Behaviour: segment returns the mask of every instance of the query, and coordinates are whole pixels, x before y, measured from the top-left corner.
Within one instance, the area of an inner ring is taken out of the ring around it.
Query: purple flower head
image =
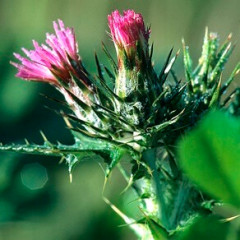
[[[145,28],[145,26],[142,15],[134,12],[133,10],[128,10],[123,12],[123,16],[121,16],[118,10],[117,10],[112,13],[112,14],[108,16],[109,27],[111,31],[111,35],[114,42],[117,47],[124,48],[127,53],[129,49],[137,47],[136,46],[137,42],[141,42],[144,46],[148,41],[150,32],[150,30]]]
[[[26,54],[27,58],[15,53],[14,55],[19,61],[20,59],[21,64],[12,62],[12,63],[18,70],[16,76],[22,78],[26,80],[33,80],[45,82],[48,82],[55,85],[59,85],[57,78],[59,78],[67,83],[71,79],[70,72],[75,73],[75,70],[72,66],[71,61],[79,62],[80,58],[78,54],[78,46],[75,38],[75,34],[73,28],[65,28],[63,21],[59,20],[58,19],[58,23],[53,21],[53,26],[56,34],[46,34],[46,44],[39,45],[36,41],[33,41],[33,45],[35,49],[30,51],[23,48],[23,52]]]

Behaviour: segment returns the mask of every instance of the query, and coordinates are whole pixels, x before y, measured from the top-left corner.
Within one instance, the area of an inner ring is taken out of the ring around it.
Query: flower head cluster
[[[117,46],[118,47],[123,48],[128,52],[129,48],[136,47],[137,42],[139,42],[143,45],[147,43],[149,38],[150,30],[145,28],[145,26],[142,15],[134,12],[133,10],[128,10],[123,12],[123,16],[121,16],[118,10],[117,10],[112,13],[112,14],[108,16],[109,25],[111,32],[112,37],[114,42]]]
[[[26,80],[34,80],[39,81],[48,82],[55,85],[58,85],[57,77],[66,82],[70,80],[70,72],[75,72],[70,61],[78,62],[80,58],[78,54],[78,47],[73,29],[69,28],[65,28],[64,23],[59,19],[57,24],[57,22],[53,23],[55,34],[46,34],[46,44],[39,45],[36,41],[33,41],[34,50],[30,50],[22,49],[28,58],[23,57],[19,54],[14,54],[17,59],[21,61],[21,64],[15,63],[11,63],[18,68],[18,72],[16,76],[22,78]]]

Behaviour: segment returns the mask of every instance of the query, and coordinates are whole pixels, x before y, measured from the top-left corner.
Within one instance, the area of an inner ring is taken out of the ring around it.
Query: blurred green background
[[[176,52],[181,46],[181,37],[185,38],[196,63],[200,52],[203,35],[206,25],[212,31],[218,32],[223,41],[231,31],[234,35],[234,40],[237,44],[235,52],[229,63],[226,74],[230,72],[240,57],[238,40],[240,35],[240,4],[239,0],[110,0],[14,0],[0,0],[0,67],[1,71],[0,80],[0,141],[4,143],[23,143],[24,138],[36,143],[42,143],[39,130],[43,130],[52,142],[59,141],[70,145],[72,140],[65,127],[63,120],[44,106],[60,110],[59,105],[50,102],[39,94],[62,98],[48,84],[24,82],[14,77],[16,70],[8,63],[13,59],[12,52],[20,52],[20,47],[32,48],[31,40],[44,41],[46,32],[53,32],[52,21],[61,18],[67,26],[71,26],[75,28],[78,41],[80,54],[87,68],[96,73],[93,54],[95,50],[99,55],[100,59],[104,61],[104,56],[101,50],[101,41],[104,41],[111,51],[115,50],[108,36],[107,15],[116,9],[122,10],[131,8],[143,14],[146,24],[151,26],[152,33],[150,41],[154,43],[155,50],[154,55],[156,69],[159,70],[170,48],[174,46]],[[85,160],[73,170],[73,183],[70,183],[66,164],[58,164],[59,159],[47,157],[31,156],[8,153],[0,153],[0,239],[9,240],[40,240],[44,239],[53,240],[102,240],[120,240],[136,239],[133,235],[114,212],[103,202],[101,195],[104,178],[103,172],[97,160]],[[131,196],[124,196],[120,194],[126,184],[119,173],[115,171],[107,186],[106,194],[111,201],[127,211],[131,207]],[[175,66],[176,71],[183,78],[182,61],[180,57]],[[128,202],[123,206],[123,197]]]

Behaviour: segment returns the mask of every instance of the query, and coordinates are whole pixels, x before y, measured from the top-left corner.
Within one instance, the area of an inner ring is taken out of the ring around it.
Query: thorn
[[[44,141],[45,142],[49,142],[47,138],[43,132],[43,131],[40,130],[40,133]]]
[[[227,38],[227,39],[229,42],[232,38],[232,33],[230,33]]]
[[[60,159],[59,164],[62,164],[65,159],[65,156],[64,156]]]
[[[145,217],[147,218],[145,219],[149,219],[148,215],[146,215],[146,214],[140,206],[138,206],[138,207],[140,211],[144,216]]]
[[[206,25],[205,31],[205,35],[208,36],[208,27]]]
[[[132,186],[133,182],[133,175],[132,173],[130,177],[127,185],[120,194],[121,196],[123,194]]]
[[[72,176],[72,173],[70,171],[69,173],[69,179],[71,184],[73,180]]]
[[[232,43],[230,42],[227,47],[226,50],[226,51],[230,51],[229,50],[231,47]],[[235,45],[234,44],[234,46],[235,46]]]
[[[183,47],[185,47],[185,41],[183,37],[182,40]]]
[[[105,177],[102,191],[102,195],[104,195],[105,190],[108,179],[105,175]]]
[[[26,144],[26,145],[30,145],[29,141],[25,138],[24,140]]]
[[[103,199],[105,202],[107,204],[111,207],[113,211],[117,213],[125,222],[125,223],[129,225],[133,223],[134,221],[134,220],[128,217],[113,204],[105,197],[103,195]]]
[[[224,220],[221,221],[223,222],[230,222],[234,220],[235,220],[235,219],[240,217],[240,214],[238,215],[224,219]]]
[[[100,162],[97,162],[99,166],[105,175],[105,173],[104,169]]]
[[[222,71],[219,78],[218,88],[219,87],[220,87],[222,81],[223,75]]]
[[[73,127],[68,119],[65,115],[61,115],[63,116],[63,119],[68,128],[73,128]],[[62,112],[61,111],[61,113],[62,113]]]
[[[211,40],[217,39],[218,36],[217,33],[213,32],[210,32],[209,37]]]

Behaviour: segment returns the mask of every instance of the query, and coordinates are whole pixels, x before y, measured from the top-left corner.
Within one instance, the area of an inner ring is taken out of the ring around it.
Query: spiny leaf
[[[211,44],[208,33],[208,28],[206,28],[204,40],[202,48],[202,54],[200,60],[199,58],[199,63],[201,66],[200,70],[199,71],[198,75],[200,78],[201,79],[196,78],[194,79],[194,83],[197,84],[202,81],[206,83],[207,78],[206,77],[206,76],[208,72],[210,57],[210,46],[211,48],[210,42]],[[199,84],[204,84],[202,83],[201,83]]]
[[[148,64],[152,64],[152,60],[153,52],[154,45],[152,42],[150,50],[149,59],[150,63]]]
[[[91,96],[94,92],[93,86],[88,85],[82,81],[77,78],[74,74],[71,74],[71,80],[78,86],[80,91],[86,94],[90,97],[91,97]],[[68,91],[70,88],[69,86]]]
[[[78,144],[69,145],[57,144],[52,144],[50,145],[45,143],[42,145],[32,144],[28,143],[26,144],[21,144],[1,145],[0,147],[0,151],[6,151],[23,153],[28,154],[37,154],[41,155],[58,156],[62,156],[70,153],[74,153],[83,151],[83,149],[79,148]]]
[[[169,89],[165,88],[154,101],[152,104],[151,109],[149,112],[150,116],[149,117],[146,121],[146,126],[151,124],[154,123],[157,116],[157,112],[159,111],[161,106],[160,105],[161,102],[164,96],[168,91],[168,90]]]
[[[39,94],[49,100],[52,100],[50,101],[58,103],[65,107],[69,107],[67,103],[65,101],[61,100],[58,99],[44,94]]]
[[[216,77],[220,75],[219,74],[223,71],[224,66],[231,54],[234,48],[235,47],[231,47],[231,43],[229,43],[226,48],[225,50],[220,57],[215,67],[211,73],[209,79],[210,84],[212,82],[213,82]]]
[[[172,68],[180,52],[180,49],[176,54],[170,61],[168,65],[166,67],[164,71],[164,74],[161,79],[161,84],[163,84],[166,80],[168,76],[168,75]]]
[[[218,83],[216,83],[212,91],[212,95],[211,93],[212,97],[211,100],[209,104],[209,107],[217,107],[217,105],[219,102],[220,94],[221,86],[222,74],[219,78]]]
[[[105,53],[106,54],[108,58],[112,68],[115,74],[116,75],[118,71],[117,65],[114,60],[113,58],[107,49],[104,43],[102,41],[102,48]]]
[[[122,128],[130,131],[137,130],[136,126],[125,119],[124,116],[122,116],[121,112],[115,112],[110,109],[107,108],[103,106],[96,103],[94,103],[94,107],[95,111],[100,111],[106,114],[107,114],[108,117],[113,120],[120,124],[122,124]],[[127,106],[126,102],[124,105]]]
[[[143,210],[141,210],[145,217],[145,220],[151,232],[152,236],[154,240],[167,240],[168,238],[168,232],[158,223],[153,219],[146,214],[145,214]]]
[[[107,130],[101,129],[95,126],[90,122],[85,121],[80,119],[73,115],[69,114],[62,114],[66,117],[73,121],[81,124],[81,126],[86,126],[92,129],[92,131],[96,132],[96,135],[100,134],[98,135],[101,136],[101,135],[106,137],[108,134],[107,135]]]
[[[110,154],[111,162],[107,167],[105,175],[106,175],[106,179],[108,179],[109,176],[114,167],[116,166],[124,154],[126,152],[122,149],[116,149],[118,148],[114,149],[113,149]]]
[[[217,54],[215,61],[215,66],[219,60],[220,59],[222,55],[225,51],[227,49],[232,37],[232,33],[231,35],[230,33],[225,41],[222,45],[218,53]]]
[[[169,63],[173,50],[173,48],[171,48],[171,49],[163,66],[160,73],[158,78],[161,84],[162,81],[163,80],[161,80],[164,74],[165,70],[167,67]]]
[[[191,82],[193,78],[192,75],[192,62],[189,52],[188,46],[186,46],[184,40],[182,40],[183,48],[183,58],[184,56],[183,61],[184,59],[185,72],[186,78],[188,82]],[[192,84],[194,84],[193,81]]]
[[[149,218],[146,217],[146,220],[150,230],[154,239],[155,240],[166,240],[168,239],[168,235],[165,229],[161,226],[155,221],[153,219]]]
[[[238,73],[239,75],[240,69],[240,62],[239,62],[231,74],[229,78],[224,84],[221,89],[220,93],[223,94],[234,79],[234,78]]]
[[[152,127],[148,127],[147,130],[147,131],[152,133],[156,133],[173,124],[179,120],[184,110],[176,116],[174,117],[170,120],[164,122],[158,125],[156,125]]]
[[[210,58],[209,62],[211,67],[215,66],[214,65],[214,62],[216,58],[218,49],[219,47],[219,39],[217,33],[211,32],[210,31],[209,37],[210,45],[209,54]]]
[[[72,98],[75,102],[77,104],[84,110],[86,114],[89,114],[92,110],[92,108],[84,102],[73,93],[67,89],[65,89],[67,92]]]
[[[111,90],[114,88],[115,78],[116,78],[110,70],[105,66],[104,65],[104,69],[108,76],[110,80],[106,81],[106,82],[108,86]]]
[[[74,131],[72,132],[75,137],[76,144],[78,144],[82,149],[95,151],[99,151],[104,150],[102,151],[110,152],[111,150],[119,147],[120,148],[117,143],[114,143],[109,140],[105,140],[100,138],[96,138],[95,136],[92,137],[87,135],[82,132],[78,132]]]
[[[170,72],[172,76],[175,83],[175,84],[179,84],[180,80],[178,80],[178,78],[174,70],[172,69],[171,68]]]
[[[95,59],[97,67],[98,74],[99,78],[103,80],[104,82],[104,79],[101,67],[96,53],[95,51]]]
[[[122,101],[120,97],[119,99],[119,95],[118,97],[107,85],[101,78],[97,77],[100,81],[101,86],[104,87],[101,89],[105,89],[102,91],[105,93],[111,98],[115,99],[119,101]]]
[[[223,107],[231,100],[238,94],[239,94],[239,88],[237,88],[233,90],[223,102],[221,106]]]

